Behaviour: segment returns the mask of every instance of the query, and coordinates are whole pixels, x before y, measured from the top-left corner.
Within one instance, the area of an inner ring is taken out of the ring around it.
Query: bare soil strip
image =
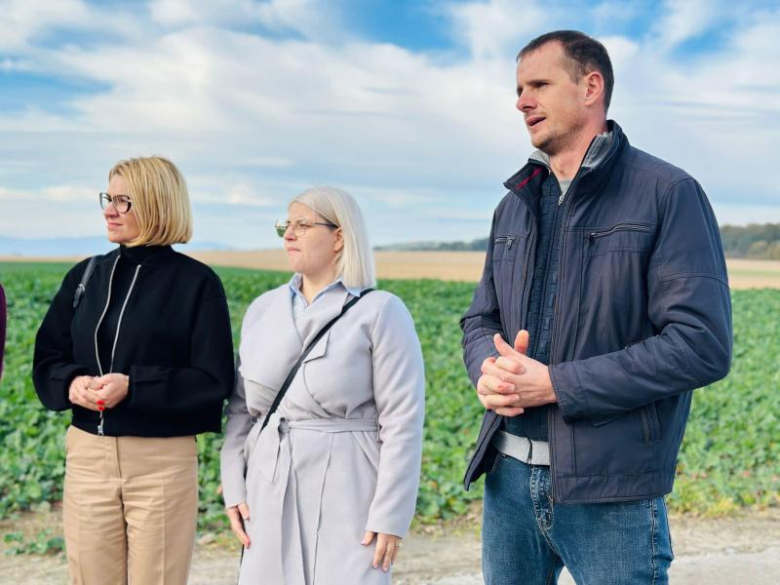
[[[672,567],[672,582],[678,585],[732,585],[737,582],[753,585],[775,585],[780,582],[780,509],[771,509],[760,512],[750,512],[739,516],[716,519],[685,517],[671,517],[674,552],[676,557]],[[479,530],[475,523],[450,529],[436,530],[436,534],[426,534],[419,530],[405,539],[401,557],[394,571],[396,585],[477,585],[481,583]],[[201,538],[196,548],[189,583],[193,585],[230,585],[235,584],[238,566],[239,550],[230,535],[209,535]],[[10,547],[0,540],[0,583],[54,585],[67,584],[67,571],[64,555],[51,556],[21,555],[8,556],[3,553]],[[49,513],[25,514],[18,520],[0,522],[0,535],[8,532],[21,531],[31,536],[44,527],[61,534],[60,508],[56,505]],[[559,585],[573,585],[573,580],[564,574]]]

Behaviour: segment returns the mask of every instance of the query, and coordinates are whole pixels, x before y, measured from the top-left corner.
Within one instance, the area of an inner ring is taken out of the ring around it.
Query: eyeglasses
[[[105,210],[110,203],[115,208],[118,213],[123,214],[128,213],[132,205],[132,201],[129,195],[115,195],[113,196],[102,191],[99,195],[101,209]]]
[[[321,225],[333,228],[338,228],[339,226],[329,222],[314,222],[304,219],[294,220],[295,221],[285,220],[280,220],[275,223],[275,228],[278,236],[283,238],[287,232],[288,228],[292,227],[293,234],[297,237],[302,237],[306,235],[307,230],[317,225]]]

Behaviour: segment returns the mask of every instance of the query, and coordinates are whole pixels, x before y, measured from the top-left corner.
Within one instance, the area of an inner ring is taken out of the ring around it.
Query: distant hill
[[[450,242],[438,242],[434,241],[401,243],[375,247],[376,250],[395,251],[486,251],[488,239],[483,238],[467,242],[462,241]]]
[[[100,254],[108,252],[116,246],[101,236],[81,238],[22,239],[0,236],[0,255],[9,256],[39,257],[44,256],[75,256]],[[190,244],[175,246],[180,250],[218,250],[222,251],[231,250],[229,246],[216,242],[197,241]]]
[[[751,224],[747,226],[735,226],[725,225],[720,228],[721,236],[726,256],[732,258],[765,259],[780,260],[780,224]],[[440,242],[433,241],[423,242],[415,242],[377,247],[376,250],[410,251],[487,251],[488,238],[481,238],[472,241]]]

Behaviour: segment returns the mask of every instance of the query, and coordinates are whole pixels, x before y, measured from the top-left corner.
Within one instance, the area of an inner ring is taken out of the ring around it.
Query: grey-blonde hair
[[[374,287],[376,282],[373,252],[370,246],[365,220],[356,200],[349,194],[343,190],[331,187],[315,187],[306,190],[294,197],[289,204],[298,203],[308,206],[317,214],[326,220],[341,228],[344,240],[344,246],[337,262],[337,270],[346,286],[355,288]]]

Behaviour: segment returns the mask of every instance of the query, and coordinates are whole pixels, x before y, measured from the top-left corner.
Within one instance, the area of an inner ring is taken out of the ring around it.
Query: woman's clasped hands
[[[103,411],[107,408],[114,408],[127,397],[129,390],[129,377],[123,374],[115,374],[111,373],[100,377],[84,376],[77,376],[71,383],[69,389],[69,399],[72,404],[95,411]]]

